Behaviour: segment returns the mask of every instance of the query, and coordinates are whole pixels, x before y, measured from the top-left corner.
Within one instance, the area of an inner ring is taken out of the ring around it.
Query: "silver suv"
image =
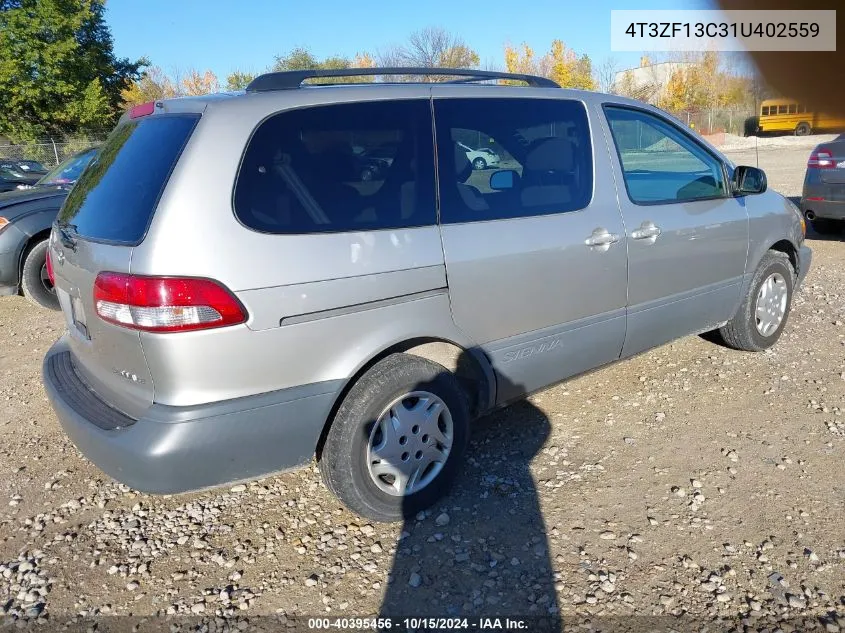
[[[43,361],[45,389],[67,434],[85,455],[111,476],[143,492],[174,493],[256,478],[309,463],[316,454],[325,484],[352,510],[375,520],[396,521],[438,501],[460,470],[472,418],[575,375],[693,333],[713,331],[731,348],[758,352],[775,344],[785,327],[793,294],[811,266],[801,215],[785,197],[767,189],[764,173],[752,167],[738,167],[659,109],[615,96],[562,89],[543,78],[466,70],[374,69],[277,73],[260,76],[243,93],[158,101],[136,107],[126,114],[69,195],[50,236],[50,269],[68,328]],[[460,78],[436,83],[307,85],[323,76],[416,73]],[[474,171],[463,146],[490,148],[501,159],[495,171]],[[529,85],[490,85],[492,79]]]

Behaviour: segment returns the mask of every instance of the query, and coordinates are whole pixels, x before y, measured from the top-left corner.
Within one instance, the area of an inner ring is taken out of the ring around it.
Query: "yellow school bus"
[[[802,102],[789,99],[770,99],[762,101],[759,120],[759,131],[763,133],[772,132],[792,132],[796,135],[801,136],[821,131],[845,131],[845,118],[833,116],[815,111]]]

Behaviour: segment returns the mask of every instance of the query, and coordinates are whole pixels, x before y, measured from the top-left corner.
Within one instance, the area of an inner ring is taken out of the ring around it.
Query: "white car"
[[[482,170],[492,166],[498,165],[501,159],[499,155],[492,150],[487,148],[473,149],[458,141],[457,145],[465,151],[468,158],[475,170]]]

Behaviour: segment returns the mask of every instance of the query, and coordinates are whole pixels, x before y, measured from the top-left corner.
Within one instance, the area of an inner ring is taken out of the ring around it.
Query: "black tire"
[[[762,259],[749,286],[749,290],[737,313],[731,321],[718,330],[719,336],[726,345],[738,350],[756,352],[763,351],[773,346],[780,337],[790,315],[795,277],[795,272],[787,255],[778,251],[768,251]],[[755,315],[757,298],[764,281],[775,273],[779,273],[785,281],[787,294],[785,311],[779,327],[766,337],[758,330]]]
[[[795,136],[806,136],[811,134],[811,128],[809,124],[805,122],[801,122],[796,126],[795,131]]]
[[[31,248],[25,256],[21,274],[21,286],[24,296],[31,302],[40,307],[58,311],[60,308],[57,296],[46,274],[46,256],[48,244],[48,240],[43,240]]]
[[[383,522],[399,521],[412,516],[435,503],[445,495],[459,472],[468,441],[470,420],[466,397],[455,376],[441,365],[419,357],[403,354],[393,354],[378,362],[355,383],[342,402],[328,432],[319,464],[323,480],[328,489],[354,512],[371,520]],[[453,442],[447,458],[433,480],[417,492],[407,496],[395,496],[381,490],[370,475],[367,460],[367,451],[371,429],[389,404],[403,395],[414,391],[427,391],[441,399],[447,408],[452,420]]]
[[[487,168],[487,163],[483,158],[479,157],[473,160],[472,166],[476,170],[483,170]]]
[[[839,221],[823,218],[816,218],[810,222],[812,229],[817,233],[822,235],[839,233],[843,227],[843,223]]]

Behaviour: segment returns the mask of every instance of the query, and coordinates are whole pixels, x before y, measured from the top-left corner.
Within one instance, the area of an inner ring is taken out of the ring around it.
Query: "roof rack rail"
[[[532,75],[460,68],[400,67],[378,68],[314,69],[274,72],[263,74],[255,78],[246,88],[246,92],[260,92],[300,88],[305,80],[317,78],[392,75],[406,75],[464,77],[460,82],[465,83],[495,79],[502,79],[525,82],[530,87],[560,88],[557,83],[548,78]]]

